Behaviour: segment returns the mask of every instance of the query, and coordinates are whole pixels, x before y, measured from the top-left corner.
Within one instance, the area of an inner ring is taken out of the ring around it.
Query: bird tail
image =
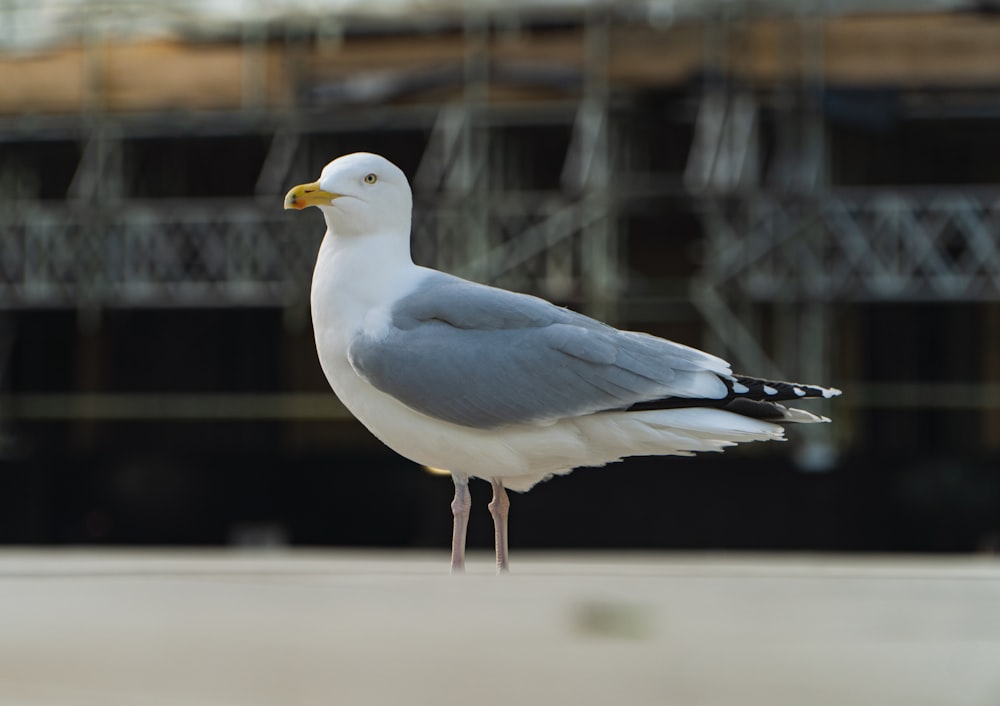
[[[601,465],[628,456],[651,455],[672,455],[689,456],[699,452],[721,451],[736,444],[754,441],[784,440],[784,429],[776,423],[733,413],[726,410],[701,407],[695,408],[649,410],[638,412],[612,412],[579,418],[575,422],[593,446],[590,465]]]
[[[785,406],[780,402],[812,398],[828,399],[841,395],[839,389],[799,383],[768,380],[746,376],[736,375],[719,378],[725,383],[728,392],[725,397],[714,399],[671,397],[637,403],[625,410],[631,412],[662,410],[695,409],[703,408],[724,410],[745,417],[775,423],[809,423],[830,422],[829,418],[800,409]]]

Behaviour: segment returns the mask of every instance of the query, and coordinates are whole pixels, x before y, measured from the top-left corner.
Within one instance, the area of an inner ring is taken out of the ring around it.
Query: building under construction
[[[294,217],[281,209],[282,194],[340,154],[362,150],[383,153],[407,172],[415,191],[414,260],[483,282],[534,293],[613,323],[705,348],[749,373],[837,385],[846,395],[821,409],[835,424],[789,431],[793,441],[704,459],[643,459],[543,485],[514,503],[520,529],[538,545],[933,550],[988,548],[1000,542],[1000,476],[992,463],[1000,450],[1000,9],[985,3],[919,0],[821,3],[681,0],[470,3],[260,3],[250,15],[240,2],[150,4],[123,0],[0,2],[0,474],[0,542],[243,542],[358,543],[362,500],[378,493],[389,521],[365,542],[444,546],[450,483],[428,478],[372,440],[330,393],[315,358],[308,306],[310,275],[323,227],[317,215]],[[621,499],[589,537],[551,519],[564,498],[606,497],[610,486]]]

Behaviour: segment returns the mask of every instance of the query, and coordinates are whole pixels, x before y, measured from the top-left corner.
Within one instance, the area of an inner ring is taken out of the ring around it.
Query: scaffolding
[[[842,188],[830,184],[825,120],[818,99],[827,81],[855,74],[841,40],[865,14],[858,9],[805,13],[794,3],[569,3],[562,6],[453,6],[418,26],[397,16],[328,14],[308,23],[271,15],[238,24],[235,104],[178,114],[161,110],[117,110],[110,94],[102,56],[112,38],[94,28],[83,30],[84,91],[74,112],[0,115],[0,142],[61,139],[79,144],[79,159],[65,198],[41,199],[37,166],[0,161],[0,310],[64,307],[92,313],[109,307],[304,306],[319,235],[280,210],[280,193],[316,165],[306,148],[315,135],[364,130],[405,130],[425,140],[412,179],[415,195],[414,247],[416,260],[476,279],[555,298],[613,323],[637,321],[636,291],[660,292],[648,309],[677,308],[688,298],[712,335],[711,348],[750,372],[823,381],[832,379],[831,308],[845,301],[997,301],[1000,297],[1000,190],[987,187],[954,189]],[[268,143],[253,193],[241,198],[167,199],[135,198],[128,189],[124,145],[130,138],[184,134],[258,136]],[[651,198],[681,199],[698,215],[703,231],[700,265],[683,288],[654,287],[627,266],[628,234],[622,219]],[[693,134],[686,164],[677,172],[657,173],[644,169],[644,144],[619,121],[645,90],[690,85],[685,116]],[[531,148],[503,137],[505,126],[556,126],[570,135],[560,159],[558,184],[535,188],[512,188],[510,175],[526,178]],[[394,37],[401,31],[435,48],[413,66],[405,52],[389,60],[341,53],[352,37]],[[925,28],[928,4],[884,3],[902,18]],[[903,66],[860,80],[918,81]],[[764,340],[760,310],[774,313],[778,344]],[[532,43],[530,28],[537,21],[556,28],[547,39]],[[777,126],[775,143],[765,150],[760,137],[765,119]],[[979,76],[980,85],[995,86],[995,67]],[[664,52],[647,64],[634,59],[652,51]],[[339,61],[345,68],[330,73],[322,66]]]

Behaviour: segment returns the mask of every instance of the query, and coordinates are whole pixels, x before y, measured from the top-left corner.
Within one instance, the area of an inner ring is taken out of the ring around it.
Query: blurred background
[[[403,167],[415,190],[414,251],[416,262],[545,297],[618,325],[669,337],[727,357],[739,372],[841,386],[844,397],[809,407],[835,418],[830,426],[790,429],[788,443],[751,446],[708,457],[635,459],[604,469],[583,469],[513,498],[511,547],[996,552],[1000,535],[1000,4],[970,1],[532,0],[290,0],[274,1],[0,0],[0,542],[41,544],[312,545],[448,548],[452,484],[387,451],[347,414],[327,386],[316,360],[308,304],[311,269],[324,227],[319,212],[283,212],[282,196],[290,186],[315,179],[326,161],[355,150],[377,151]],[[487,485],[474,483],[469,546],[492,547]]]

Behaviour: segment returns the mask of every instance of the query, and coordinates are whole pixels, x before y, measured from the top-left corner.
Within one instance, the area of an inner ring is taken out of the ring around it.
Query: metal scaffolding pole
[[[611,159],[608,69],[611,51],[610,40],[611,18],[604,10],[591,10],[587,15],[585,29],[586,66],[583,93],[576,125],[575,144],[582,198],[581,215],[583,296],[590,314],[600,319],[615,322],[618,317],[618,256],[617,225],[608,191],[614,169]]]

